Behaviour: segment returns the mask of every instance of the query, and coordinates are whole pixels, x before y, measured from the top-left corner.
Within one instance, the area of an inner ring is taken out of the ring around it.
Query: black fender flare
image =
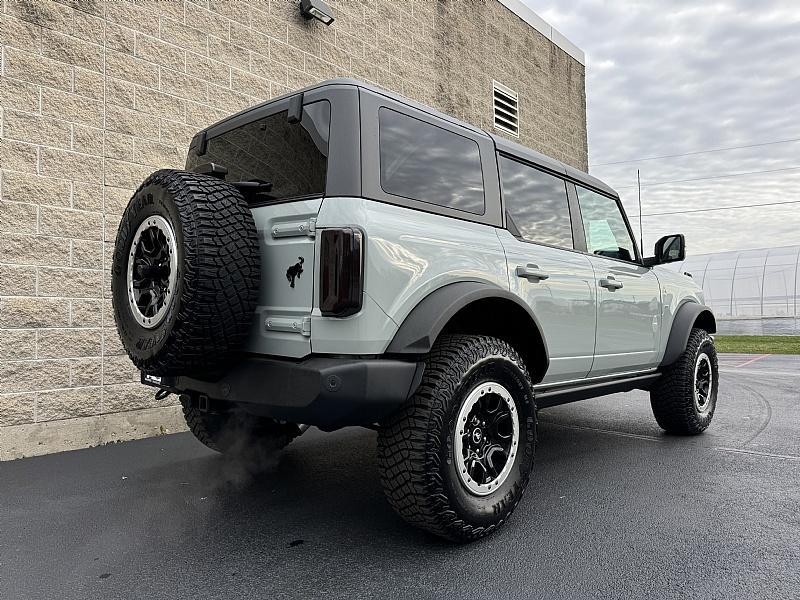
[[[544,359],[545,373],[549,365],[549,353],[543,331],[537,319],[528,305],[519,297],[507,290],[491,284],[479,282],[458,282],[445,285],[433,291],[415,306],[402,323],[386,350],[386,354],[424,354],[430,351],[436,339],[448,323],[460,310],[477,301],[488,298],[498,298],[512,302],[524,310],[530,319],[529,325],[535,328],[543,344],[545,355]]]
[[[700,321],[704,324],[704,328],[710,333],[716,333],[716,321],[710,308],[690,300],[681,305],[676,312],[666,346],[664,356],[659,367],[669,366],[679,358],[686,348],[690,334],[696,323]]]

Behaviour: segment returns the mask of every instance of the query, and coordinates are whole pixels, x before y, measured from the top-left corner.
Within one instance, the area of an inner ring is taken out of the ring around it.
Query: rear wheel
[[[281,423],[271,418],[252,415],[239,409],[234,406],[201,411],[191,397],[184,395],[181,400],[185,419],[190,430],[199,441],[211,449],[234,458],[249,459],[267,459],[286,446],[302,432],[297,424]]]
[[[536,435],[536,416],[532,384],[523,360],[507,342],[488,336],[453,335],[440,338],[429,354],[423,379],[415,395],[379,429],[378,459],[383,487],[389,503],[408,522],[430,532],[454,541],[470,541],[487,535],[505,523],[520,500],[528,482],[534,454]]]
[[[703,432],[710,425],[716,407],[718,388],[718,361],[713,339],[705,330],[694,328],[690,334],[686,349],[676,362],[666,368],[651,390],[650,394],[652,410],[660,427],[669,433],[680,435],[695,435]]]

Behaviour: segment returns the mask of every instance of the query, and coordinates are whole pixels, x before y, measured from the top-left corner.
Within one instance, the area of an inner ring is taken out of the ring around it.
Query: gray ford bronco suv
[[[633,389],[649,390],[655,420],[668,434],[698,434],[707,428],[715,411],[719,371],[713,338],[715,319],[693,279],[657,266],[684,258],[684,236],[666,236],[656,244],[654,257],[642,258],[617,193],[594,177],[412,101],[351,79],[337,79],[315,85],[238,113],[199,132],[191,141],[185,170],[158,170],[144,181],[126,208],[117,236],[112,274],[113,309],[119,334],[144,383],[179,395],[189,428],[205,445],[229,455],[281,448],[311,425],[327,432],[350,425],[376,428],[381,482],[391,506],[408,522],[451,540],[468,541],[487,535],[505,522],[519,502],[530,477],[537,434],[537,409]]]

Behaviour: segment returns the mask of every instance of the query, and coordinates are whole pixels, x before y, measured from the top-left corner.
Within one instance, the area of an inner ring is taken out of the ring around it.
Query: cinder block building
[[[318,81],[340,76],[352,77],[385,87],[581,168],[587,168],[587,150],[583,53],[519,0],[331,0],[335,21],[328,25],[301,17],[299,0],[4,0],[0,17],[2,68],[0,75],[0,460],[178,431],[185,427],[175,397],[156,402],[152,389],[143,387],[116,336],[110,299],[109,270],[118,221],[134,188],[154,169],[183,166],[190,139],[197,130],[233,112]]]

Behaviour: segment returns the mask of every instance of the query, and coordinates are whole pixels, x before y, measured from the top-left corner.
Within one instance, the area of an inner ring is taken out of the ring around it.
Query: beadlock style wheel
[[[126,281],[130,308],[136,319],[144,328],[151,329],[158,326],[166,315],[171,302],[174,297],[177,274],[177,249],[174,233],[169,223],[162,217],[157,215],[148,218],[141,223],[135,234],[128,257],[127,277]]]
[[[472,541],[490,534],[507,522],[520,500],[530,478],[536,444],[536,410],[533,385],[524,360],[508,342],[490,336],[457,334],[439,336],[427,357],[422,380],[414,395],[396,412],[380,424],[378,435],[378,461],[383,489],[391,506],[406,521],[429,532],[456,542]]]
[[[496,382],[485,382],[474,389],[464,402],[458,416],[457,429],[454,433],[454,451],[459,477],[463,485],[472,493],[479,496],[487,495],[504,483],[510,473],[519,443],[519,419],[514,401],[507,389]]]
[[[711,405],[710,398],[713,387],[713,372],[710,357],[705,353],[699,353],[696,363],[694,374],[694,403],[698,414],[703,414],[707,413]]]

